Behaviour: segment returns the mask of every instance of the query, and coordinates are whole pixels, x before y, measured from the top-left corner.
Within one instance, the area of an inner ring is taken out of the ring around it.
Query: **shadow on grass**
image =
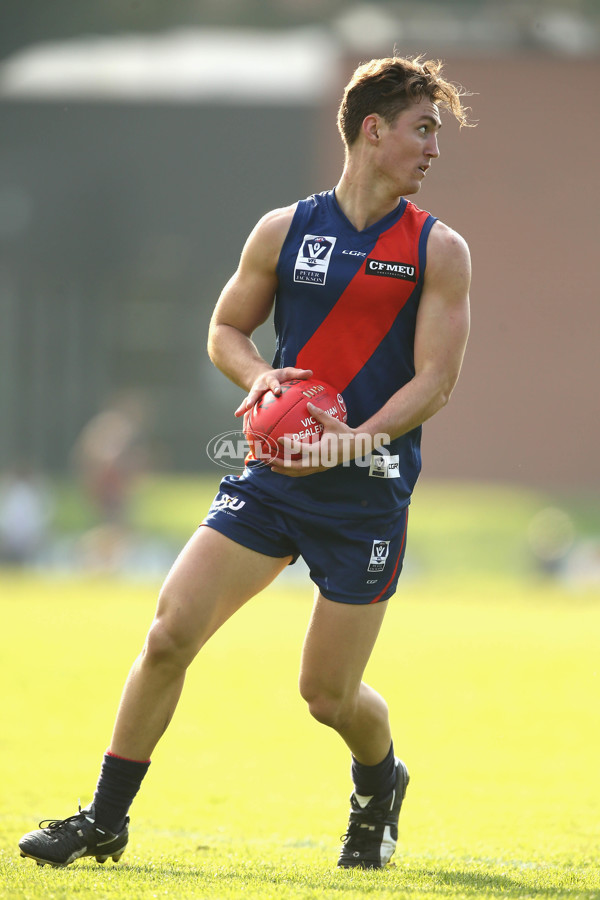
[[[522,870],[512,868],[508,871],[485,871],[482,863],[475,862],[473,868],[449,869],[413,869],[415,881],[412,886],[402,885],[404,891],[427,892],[451,896],[458,895],[512,898],[539,897],[574,897],[581,898],[598,896],[598,888],[589,887],[587,891],[581,877],[577,878],[572,871],[566,867],[545,867],[541,865],[532,865]]]

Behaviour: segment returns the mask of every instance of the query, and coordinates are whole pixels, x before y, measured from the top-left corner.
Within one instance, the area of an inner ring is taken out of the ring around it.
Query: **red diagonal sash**
[[[358,373],[388,333],[398,314],[410,297],[419,278],[418,243],[420,232],[428,214],[409,205],[400,220],[380,236],[365,262],[340,296],[335,305],[298,354],[296,367],[312,369],[316,375],[342,391]],[[373,261],[394,265],[414,267],[415,281],[401,278],[386,266],[373,267]],[[375,269],[380,274],[367,274],[367,266]]]

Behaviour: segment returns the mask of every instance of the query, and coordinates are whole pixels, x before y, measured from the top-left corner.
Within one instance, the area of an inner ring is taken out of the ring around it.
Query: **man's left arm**
[[[433,226],[428,243],[428,258],[423,290],[418,311],[414,346],[415,376],[389,399],[385,405],[357,429],[363,433],[385,433],[394,439],[423,423],[447,404],[459,377],[469,332],[470,322],[469,291],[471,276],[470,256],[467,244],[461,236],[439,221]]]

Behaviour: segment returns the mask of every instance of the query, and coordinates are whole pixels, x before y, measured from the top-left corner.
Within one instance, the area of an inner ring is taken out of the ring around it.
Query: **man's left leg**
[[[362,678],[384,618],[387,601],[369,605],[356,605],[330,601],[318,593],[303,647],[300,680],[300,691],[313,717],[337,731],[347,744],[352,754],[352,773],[355,789],[351,797],[350,821],[338,865],[344,867],[379,868],[389,862],[397,842],[399,813],[409,779],[405,765],[394,756],[387,704],[375,690],[363,682]]]

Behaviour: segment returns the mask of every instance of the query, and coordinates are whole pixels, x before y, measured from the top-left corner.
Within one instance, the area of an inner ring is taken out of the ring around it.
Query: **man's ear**
[[[377,114],[373,113],[365,117],[362,124],[362,132],[369,143],[375,145],[379,142],[381,127],[381,117]]]

